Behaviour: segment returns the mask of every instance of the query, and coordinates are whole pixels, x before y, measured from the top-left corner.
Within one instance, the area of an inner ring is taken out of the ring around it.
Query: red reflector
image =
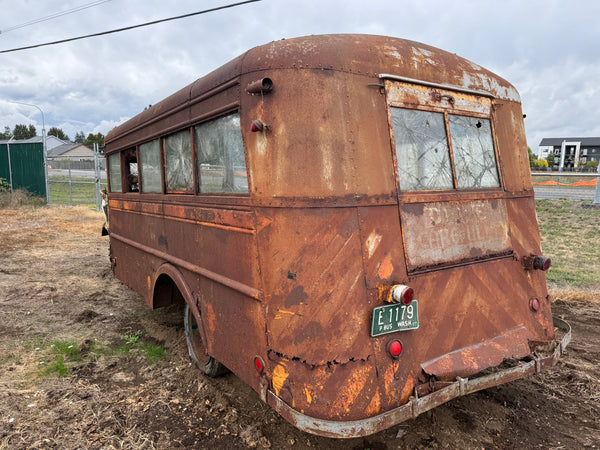
[[[260,373],[262,373],[264,369],[264,365],[262,359],[258,356],[254,358],[254,365],[256,370]]]
[[[540,303],[538,299],[536,298],[531,298],[530,301],[530,306],[531,310],[535,312],[539,310],[540,306]]]
[[[402,345],[399,341],[395,340],[390,343],[388,347],[389,351],[392,356],[392,357],[396,358],[401,354],[402,350]]]
[[[259,120],[253,120],[251,124],[251,130],[252,132],[256,132],[263,131],[264,127],[264,124]]]

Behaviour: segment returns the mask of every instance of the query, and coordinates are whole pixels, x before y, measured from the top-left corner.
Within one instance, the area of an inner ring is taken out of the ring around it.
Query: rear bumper
[[[555,365],[571,339],[571,328],[568,323],[555,317],[554,324],[562,333],[562,337],[557,337],[551,345],[549,354],[540,356],[535,352],[530,355],[529,361],[521,361],[516,366],[505,369],[496,370],[491,373],[471,379],[458,377],[457,381],[449,383],[436,383],[432,392],[419,396],[420,387],[416,387],[414,393],[407,404],[370,418],[352,421],[334,421],[317,419],[298,412],[292,408],[265,386],[262,390],[261,395],[262,399],[272,407],[289,422],[301,430],[321,436],[337,438],[349,438],[366,436],[378,432],[419,415],[455,398],[532,375],[548,369]],[[427,390],[431,390],[431,386],[427,385]]]

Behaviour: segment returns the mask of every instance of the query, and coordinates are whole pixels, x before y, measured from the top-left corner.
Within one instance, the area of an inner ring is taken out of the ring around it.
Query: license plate
[[[419,329],[418,310],[418,304],[417,300],[413,300],[410,304],[406,305],[400,304],[390,304],[374,308],[373,312],[371,332],[372,337],[390,333],[398,331],[415,329]]]

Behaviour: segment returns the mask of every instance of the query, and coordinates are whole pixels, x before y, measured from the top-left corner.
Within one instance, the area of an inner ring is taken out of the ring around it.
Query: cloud
[[[511,82],[520,92],[527,118],[525,122],[529,145],[535,149],[542,137],[600,135],[600,117],[594,106],[600,103],[600,93],[596,83],[599,78],[600,56],[596,48],[600,35],[596,21],[600,14],[600,3],[588,2],[574,6],[558,0],[487,2],[460,0],[450,3],[440,0],[413,2],[366,2],[358,0],[264,0],[252,4],[120,33],[26,51],[0,54],[0,129],[20,123],[32,123],[41,130],[41,117],[35,108],[7,106],[9,100],[37,104],[44,112],[47,127],[58,126],[72,137],[77,132],[106,132],[114,126],[206,74],[252,47],[283,38],[322,33],[363,33],[389,35],[426,43],[460,55],[496,73]],[[28,27],[0,34],[0,50],[98,32],[224,5],[224,0],[165,2],[161,0],[113,0],[95,7]],[[2,29],[73,7],[72,1],[36,2],[35,10],[29,2],[12,2],[10,8],[4,8],[0,25]]]

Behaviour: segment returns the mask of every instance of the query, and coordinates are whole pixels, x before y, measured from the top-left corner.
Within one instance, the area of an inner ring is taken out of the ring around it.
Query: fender
[[[151,304],[153,309],[156,309],[156,301],[155,295],[158,282],[162,275],[168,277],[174,284],[194,315],[197,323],[199,324],[199,329],[201,336],[203,342],[207,342],[204,326],[201,319],[200,308],[198,297],[189,287],[179,269],[168,263],[163,263],[154,274],[151,285],[151,289],[149,293],[149,298],[151,298]]]

